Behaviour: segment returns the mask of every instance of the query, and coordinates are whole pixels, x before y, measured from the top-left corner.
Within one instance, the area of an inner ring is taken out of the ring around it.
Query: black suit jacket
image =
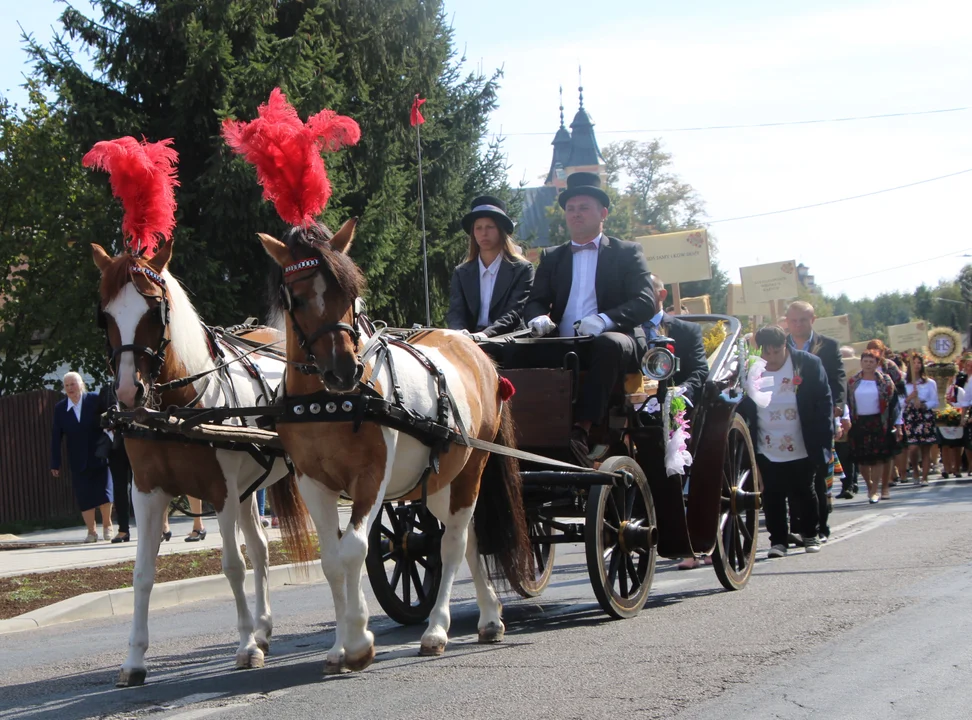
[[[80,477],[85,473],[107,467],[107,459],[97,457],[95,451],[99,438],[105,435],[100,426],[100,416],[98,395],[88,392],[83,395],[81,403],[81,418],[79,422],[74,412],[68,408],[67,397],[58,402],[55,408],[52,429],[51,456],[51,469],[60,469],[62,465],[61,440],[66,436],[69,466],[74,477]]]
[[[701,391],[709,372],[708,360],[705,351],[701,326],[696,323],[682,320],[673,315],[666,313],[662,319],[662,327],[657,331],[674,341],[676,355],[680,364],[679,371],[672,377],[672,384],[686,387],[688,399],[694,404],[701,398]]]
[[[512,260],[504,256],[497,274],[491,299],[488,317],[490,324],[482,331],[488,338],[515,330],[520,326],[522,313],[534,280],[534,266],[527,260]],[[479,259],[456,266],[451,283],[449,309],[446,318],[447,328],[476,332],[481,303]]]
[[[602,235],[598,255],[595,283],[598,311],[607,315],[616,325],[615,331],[633,335],[642,347],[645,342],[644,332],[641,326],[655,315],[654,295],[646,259],[640,244]],[[542,250],[533,287],[524,312],[526,323],[536,317],[549,314],[554,323],[560,324],[571,291],[573,256],[569,243]]]
[[[834,406],[842,409],[846,400],[846,373],[837,340],[814,332],[811,338],[809,352],[820,359],[827,377]],[[792,337],[788,335],[787,340],[788,344],[793,347]]]
[[[793,361],[794,374],[801,377],[802,381],[797,390],[797,407],[804,443],[810,460],[816,465],[824,464],[824,451],[830,451],[834,432],[833,406],[828,379],[820,359],[812,354],[790,348],[790,352]],[[761,447],[758,423],[758,412],[756,404],[747,396],[739,404],[739,413],[747,421],[756,451]]]

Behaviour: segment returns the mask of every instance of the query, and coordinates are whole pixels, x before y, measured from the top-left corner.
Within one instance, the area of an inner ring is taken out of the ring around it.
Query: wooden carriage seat
[[[538,369],[502,369],[501,374],[512,382],[516,391],[510,402],[516,429],[517,448],[536,450],[569,447],[570,432],[573,422],[573,384],[571,370],[542,368]]]

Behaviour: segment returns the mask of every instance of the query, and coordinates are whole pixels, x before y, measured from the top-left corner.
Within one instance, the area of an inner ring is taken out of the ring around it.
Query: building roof
[[[535,247],[545,247],[549,245],[549,221],[545,210],[555,203],[558,193],[557,188],[552,186],[523,188],[523,200],[522,209],[516,231],[516,238]]]
[[[570,153],[566,167],[592,166],[603,165],[605,161],[599,148],[593,129],[593,122],[583,106],[582,87],[579,99],[579,108],[570,126],[571,130],[571,138]]]

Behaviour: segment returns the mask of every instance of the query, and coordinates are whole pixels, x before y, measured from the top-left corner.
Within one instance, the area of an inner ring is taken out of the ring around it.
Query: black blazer
[[[521,315],[534,280],[534,266],[527,260],[512,260],[504,256],[498,269],[490,304],[488,316],[490,324],[482,331],[488,338],[515,330],[521,325]],[[451,283],[449,309],[446,318],[447,328],[455,330],[476,331],[480,309],[480,280],[479,259],[456,266]]]
[[[69,465],[73,476],[79,477],[85,473],[102,468],[107,466],[107,459],[99,458],[94,454],[99,438],[105,434],[100,426],[99,398],[97,394],[88,392],[83,395],[81,403],[81,419],[79,423],[73,411],[69,410],[67,397],[63,399],[55,406],[52,430],[51,457],[51,469],[60,469],[62,464],[61,449],[62,436],[66,436]]]
[[[834,405],[842,409],[846,401],[846,373],[840,353],[838,340],[814,332],[811,338],[809,352],[820,359],[827,377]],[[793,347],[792,337],[788,335],[787,340],[788,344]]]
[[[679,319],[677,316],[666,313],[662,319],[662,327],[657,331],[671,338],[675,345],[675,352],[680,364],[679,370],[672,378],[673,385],[684,385],[688,399],[693,403],[697,403],[701,398],[701,391],[709,372],[708,360],[705,352],[702,332],[700,324]]]
[[[797,409],[804,441],[809,457],[814,465],[824,464],[824,451],[831,451],[834,429],[833,405],[827,376],[820,359],[812,354],[790,348],[790,352],[793,361],[794,373],[800,375],[802,381],[797,390]],[[748,423],[754,446],[758,452],[760,435],[759,431],[757,406],[747,395],[739,404],[739,413]]]
[[[605,313],[616,325],[616,331],[634,336],[640,347],[645,347],[645,338],[642,325],[653,317],[656,312],[649,270],[640,244],[602,235],[598,253],[595,288],[599,313]],[[572,283],[572,265],[573,255],[569,243],[542,250],[533,288],[524,312],[526,323],[536,317],[548,314],[555,323],[560,323],[569,297]]]

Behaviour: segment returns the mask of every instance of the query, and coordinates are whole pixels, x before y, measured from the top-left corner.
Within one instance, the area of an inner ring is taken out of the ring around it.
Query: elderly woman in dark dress
[[[112,487],[109,482],[108,465],[108,448],[111,442],[100,426],[99,398],[97,394],[85,392],[83,380],[77,372],[69,372],[64,377],[63,384],[67,397],[56,405],[52,430],[51,457],[51,471],[53,476],[59,477],[62,464],[61,446],[63,437],[67,440],[68,461],[71,470],[74,493],[87,528],[85,543],[97,542],[99,538],[95,527],[96,510],[100,508],[103,526],[104,540],[111,540],[114,532],[111,522]],[[105,448],[103,453],[96,452],[100,441]]]
[[[895,441],[901,437],[901,420],[894,382],[880,367],[881,358],[876,350],[865,350],[861,355],[861,371],[848,380],[847,398],[851,421],[850,438],[851,453],[858,465],[867,485],[869,502],[873,504],[890,497],[890,478],[885,471],[893,456]]]
[[[479,341],[518,329],[521,325],[521,314],[533,284],[534,266],[522,256],[511,240],[514,224],[507,214],[505,204],[497,198],[490,196],[480,196],[473,201],[471,211],[462,218],[462,225],[469,238],[469,246],[466,261],[455,269],[451,284],[449,309],[445,320],[449,329],[462,331]]]

